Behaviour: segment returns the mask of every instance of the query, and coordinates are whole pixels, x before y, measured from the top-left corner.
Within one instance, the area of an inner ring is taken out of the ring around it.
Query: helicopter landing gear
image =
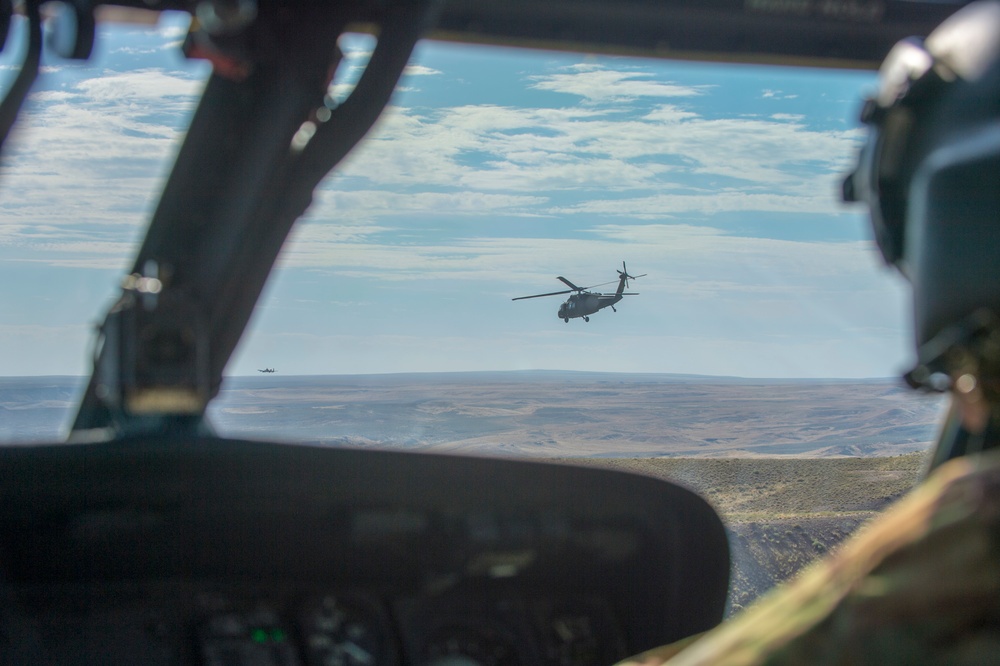
[[[569,322],[569,318],[567,317],[565,317],[564,320],[565,323],[568,323]]]
[[[589,316],[584,316],[583,318],[585,322],[589,322]]]
[[[614,305],[611,305],[612,310],[615,312],[617,312],[616,307],[615,309]]]

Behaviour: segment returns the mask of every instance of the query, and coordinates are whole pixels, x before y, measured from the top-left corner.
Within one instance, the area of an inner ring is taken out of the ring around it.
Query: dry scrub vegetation
[[[567,462],[599,465],[664,478],[692,488],[708,499],[729,524],[804,517],[849,516],[867,518],[903,494],[913,486],[924,464],[924,454],[917,453],[886,457],[794,458],[575,458]]]
[[[881,510],[911,489],[918,479],[925,463],[925,454],[915,453],[889,457],[827,458],[725,458],[721,459],[663,458],[576,458],[564,461],[576,464],[592,464],[664,478],[687,486],[697,491],[714,505],[729,529],[733,566],[729,606],[735,612],[775,585],[792,577],[806,565],[828,552]]]

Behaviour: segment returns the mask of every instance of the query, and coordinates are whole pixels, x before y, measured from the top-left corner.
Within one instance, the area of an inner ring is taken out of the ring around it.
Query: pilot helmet
[[[914,328],[919,363],[913,376],[918,385],[932,376],[954,379],[964,371],[955,365],[975,361],[981,376],[984,363],[993,365],[992,373],[1000,380],[1000,245],[1000,1],[972,3],[951,16],[924,40],[911,38],[896,44],[881,67],[879,91],[865,103],[861,118],[870,131],[856,170],[844,182],[844,200],[868,203],[877,243],[886,262],[896,267],[912,283]]]

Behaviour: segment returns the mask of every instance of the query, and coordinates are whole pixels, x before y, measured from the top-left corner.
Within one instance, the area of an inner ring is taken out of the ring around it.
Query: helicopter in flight
[[[266,373],[270,374],[275,372],[275,370],[276,369],[268,367],[270,368],[261,369],[257,369],[259,373]]]
[[[593,314],[606,307],[611,307],[613,311],[617,312],[614,305],[627,295],[638,295],[638,293],[624,291],[628,286],[628,280],[646,276],[647,274],[636,276],[629,275],[624,260],[621,270],[616,270],[619,276],[617,290],[614,294],[596,293],[587,290],[613,283],[613,281],[587,287],[578,287],[563,276],[556,277],[571,289],[554,292],[513,298],[514,301],[519,300],[571,293],[573,294],[560,306],[557,316],[568,323],[571,318],[582,317],[586,323],[590,321],[589,315]]]

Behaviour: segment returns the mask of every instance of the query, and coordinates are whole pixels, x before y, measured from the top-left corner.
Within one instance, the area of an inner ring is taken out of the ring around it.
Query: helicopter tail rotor
[[[642,277],[646,276],[648,274],[642,274],[637,276],[633,276],[628,274],[626,266],[625,261],[623,261],[622,270],[618,270],[617,272],[623,282],[624,287],[628,289],[628,280],[632,279],[633,280]]]

